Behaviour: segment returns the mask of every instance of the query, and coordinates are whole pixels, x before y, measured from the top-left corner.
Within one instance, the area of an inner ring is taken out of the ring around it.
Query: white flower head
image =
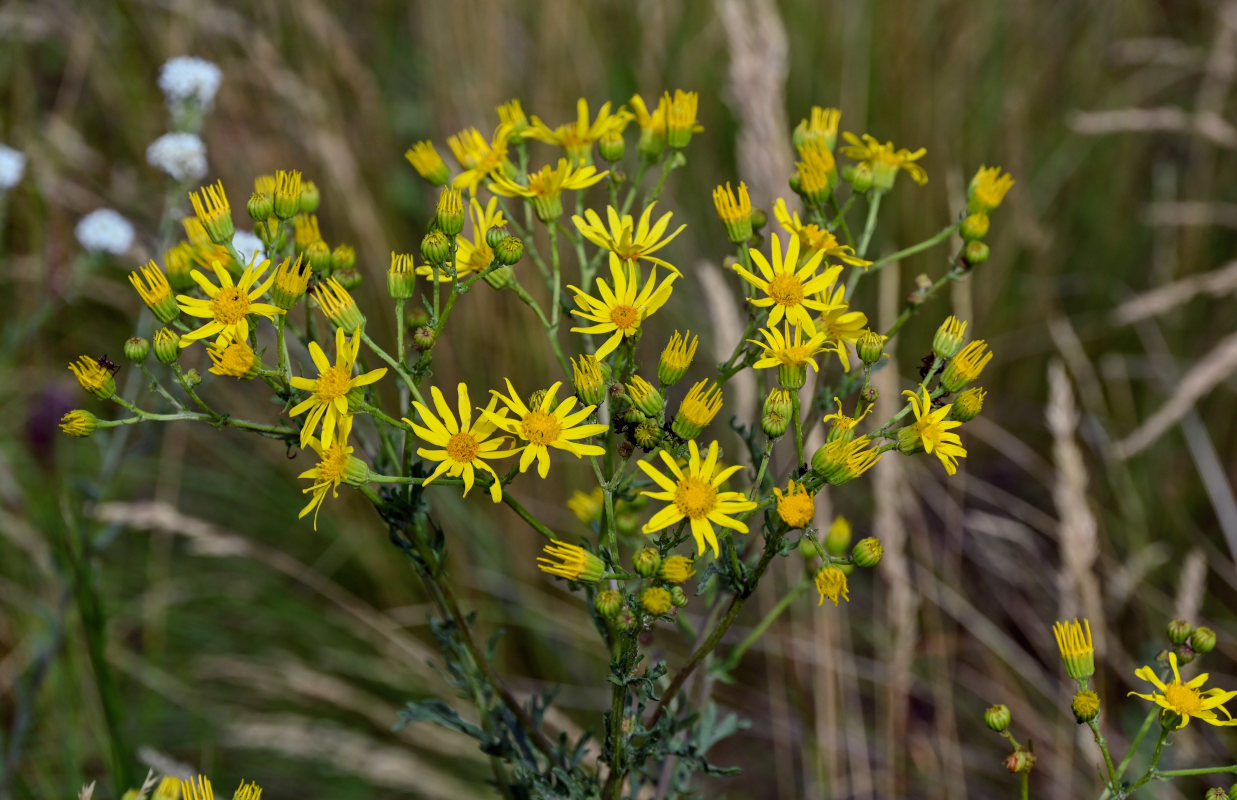
[[[201,58],[190,56],[180,56],[171,59],[164,63],[160,70],[158,85],[164,94],[169,107],[175,109],[187,104],[194,103],[203,110],[210,110],[222,79],[222,72],[218,66]]]
[[[265,248],[261,239],[252,233],[238,229],[234,234],[232,244],[242,261],[242,267],[246,267],[253,262],[255,256],[260,259],[264,256]]]
[[[206,147],[200,136],[190,133],[167,133],[157,139],[147,148],[146,155],[148,163],[177,180],[183,182],[200,180],[207,174]]]
[[[135,232],[131,223],[116,211],[109,209],[97,209],[81,219],[75,229],[75,235],[81,245],[88,251],[108,253],[114,255],[122,255],[128,252],[133,243]]]
[[[27,158],[25,154],[0,143],[0,191],[6,191],[16,185],[22,179]]]

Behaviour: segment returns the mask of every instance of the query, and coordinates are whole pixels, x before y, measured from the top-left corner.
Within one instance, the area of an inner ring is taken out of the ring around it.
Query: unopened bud
[[[855,565],[862,568],[870,568],[876,566],[882,558],[883,550],[880,540],[874,537],[869,537],[861,540],[856,544],[852,552],[852,560]]]
[[[1007,730],[1012,720],[1012,716],[1008,707],[1002,703],[988,708],[984,713],[984,719],[987,726],[995,732],[1000,733]]]
[[[633,565],[636,572],[644,577],[651,577],[656,574],[661,564],[662,560],[657,550],[653,548],[643,548],[634,555],[633,560]]]
[[[138,364],[142,363],[148,356],[151,348],[150,343],[147,339],[140,337],[131,337],[124,343],[124,353],[127,359]]]

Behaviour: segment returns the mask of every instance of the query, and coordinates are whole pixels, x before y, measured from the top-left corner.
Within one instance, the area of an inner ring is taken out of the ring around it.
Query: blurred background
[[[1237,4],[1229,2],[842,2],[753,0],[596,2],[364,2],[349,8],[321,1],[0,2],[0,142],[28,154],[26,177],[9,195],[0,262],[5,338],[0,387],[0,723],[8,797],[67,797],[108,770],[107,742],[80,610],[54,544],[87,527],[101,548],[90,575],[107,613],[106,661],[115,673],[124,739],[148,762],[208,770],[221,790],[251,778],[272,797],[453,797],[486,795],[484,759],[472,741],[423,724],[392,732],[401,703],[443,693],[425,598],[374,512],[352,491],[328,503],[317,530],[297,518],[304,458],[288,461],[281,446],[207,428],[142,426],[118,437],[67,440],[54,426],[66,409],[101,405],[83,396],[64,365],[83,353],[119,355],[142,307],[123,276],[156,252],[168,180],[145,162],[145,148],[168,128],[157,72],[169,56],[196,55],[220,65],[224,82],[204,129],[211,179],[222,178],[238,216],[253,175],[298,167],[322,189],[321,228],[329,244],[353,243],[368,283],[357,293],[380,342],[394,333],[382,276],[392,250],[415,252],[436,197],[402,157],[411,142],[496,125],[494,106],[514,97],[552,126],[573,118],[576,98],[619,103],[677,88],[699,91],[702,126],[659,205],[690,226],[663,254],[686,273],[652,337],[689,324],[711,351],[730,352],[724,324],[738,313],[736,284],[721,282],[728,245],[709,198],[715,184],[744,178],[761,208],[788,193],[789,131],[815,104],[841,107],[843,129],[926,150],[927,186],[903,180],[886,202],[872,252],[886,254],[933,234],[956,216],[975,168],[999,163],[1018,180],[993,222],[990,260],[907,326],[886,396],[911,384],[933,329],[952,311],[993,346],[985,413],[963,430],[970,457],[951,481],[930,460],[887,457],[870,477],[828,497],[829,507],[886,544],[885,561],[852,581],[850,604],[836,610],[803,597],[745,657],[734,683],[713,687],[718,703],[752,725],[712,751],[714,763],[743,766],[743,776],[705,785],[710,797],[1012,797],[1017,781],[1001,767],[1005,744],[982,724],[983,708],[1004,701],[1041,761],[1031,780],[1037,798],[1097,796],[1097,753],[1074,722],[1050,624],[1084,614],[1096,633],[1105,734],[1120,753],[1146,713],[1133,672],[1165,646],[1164,625],[1175,616],[1216,629],[1219,647],[1201,661],[1214,686],[1237,689],[1237,417],[1234,413],[1237,168],[1232,86],[1237,68]],[[482,636],[504,630],[497,654],[517,694],[561,684],[551,728],[574,733],[600,725],[607,658],[579,601],[533,568],[540,538],[504,507],[438,494],[456,578],[478,612]],[[436,364],[438,385],[497,386],[505,375],[524,388],[561,378],[551,356],[514,334],[533,318],[510,297],[477,290],[464,298]],[[937,277],[948,267],[943,247],[891,266],[860,286],[857,303],[886,328],[921,272]],[[73,226],[101,205],[132,219],[138,236],[126,256],[83,262]],[[563,501],[585,482],[575,469],[555,469],[548,484],[517,480],[514,494],[556,530],[582,532]],[[1232,762],[1237,732],[1199,725],[1174,738],[1172,766]],[[740,638],[799,576],[799,562],[779,564],[732,634]],[[239,412],[271,413],[253,388],[213,395]],[[651,651],[682,663],[681,636],[658,630]],[[1156,787],[1157,797],[1201,797],[1206,782]]]

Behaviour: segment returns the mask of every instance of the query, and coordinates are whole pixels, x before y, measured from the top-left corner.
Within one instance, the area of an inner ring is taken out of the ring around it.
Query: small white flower
[[[0,191],[5,191],[15,186],[21,179],[23,175],[27,157],[21,152],[0,144]]]
[[[135,232],[131,223],[116,211],[109,209],[98,209],[83,217],[75,228],[75,235],[81,245],[88,251],[122,255],[128,252],[134,240]]]
[[[189,181],[198,180],[205,176],[207,171],[206,148],[200,137],[191,133],[167,133],[157,139],[147,148],[146,155],[148,163],[179,181]]]
[[[168,106],[174,109],[185,104],[195,103],[204,110],[210,110],[222,79],[222,73],[219,67],[212,63],[203,59],[191,56],[179,56],[171,59],[164,63],[160,70],[158,84],[165,96]]]
[[[234,235],[232,244],[242,260],[242,267],[247,267],[253,260],[255,256],[259,259],[263,258],[265,252],[264,245],[260,238],[254,234],[243,230],[237,230]]]

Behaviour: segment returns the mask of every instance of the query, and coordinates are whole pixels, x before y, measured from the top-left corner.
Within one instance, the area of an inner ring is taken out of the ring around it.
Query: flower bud
[[[615,523],[617,531],[624,536],[633,535],[637,532],[641,524],[641,517],[635,513],[625,512],[616,513]]]
[[[305,294],[312,274],[312,270],[302,254],[297,256],[294,262],[291,258],[285,258],[276,269],[274,282],[270,291],[270,298],[275,305],[285,310],[290,310],[296,306]]]
[[[967,266],[976,266],[987,261],[989,257],[989,249],[988,245],[981,241],[970,241],[965,247],[963,253],[963,258]]]
[[[286,171],[278,170],[275,176],[275,189],[273,199],[273,209],[276,216],[283,220],[290,219],[300,212],[302,180],[302,173],[297,170]]]
[[[698,337],[693,337],[690,331],[683,335],[676,331],[660,355],[658,367],[658,381],[665,386],[673,385],[683,378],[691,364],[698,345]]]
[[[577,358],[572,358],[573,385],[579,398],[587,405],[598,405],[605,399],[606,383],[598,361],[593,355],[585,354]]]
[[[680,586],[672,586],[669,590],[671,601],[674,606],[678,608],[683,608],[688,604],[689,600],[686,594]]]
[[[776,439],[785,434],[789,426],[793,407],[789,393],[781,389],[772,389],[763,404],[761,422],[762,431],[772,439]]]
[[[871,166],[866,160],[855,165],[850,172],[848,179],[853,191],[860,194],[865,193],[872,188],[874,180],[874,175]]]
[[[1078,723],[1083,724],[1094,720],[1098,716],[1100,705],[1098,695],[1093,691],[1087,690],[1077,692],[1071,701],[1071,708]]]
[[[1029,772],[1033,767],[1036,761],[1034,754],[1026,750],[1019,748],[1004,759],[1003,763],[1008,770],[1012,773],[1018,773]]]
[[[228,200],[221,181],[216,184],[201,187],[199,192],[190,192],[191,204],[198,220],[212,242],[216,244],[225,244],[232,241],[235,231]]]
[[[363,279],[362,273],[355,269],[347,269],[335,273],[335,280],[345,289],[351,291],[361,286]]]
[[[658,572],[659,577],[668,584],[682,584],[695,574],[692,559],[678,555],[671,555],[661,562]]]
[[[124,343],[124,353],[126,358],[134,363],[141,364],[148,357],[150,350],[150,341],[141,337],[131,337]]]
[[[812,537],[806,533],[800,537],[797,547],[801,557],[810,563],[820,555],[819,550],[815,541]]]
[[[882,335],[870,330],[865,330],[860,336],[856,343],[858,355],[863,362],[870,366],[880,360],[884,351],[885,340]]]
[[[594,601],[594,605],[599,614],[604,618],[613,620],[624,607],[623,597],[618,591],[607,589],[597,593]]]
[[[98,418],[89,411],[78,409],[66,413],[61,419],[59,426],[64,434],[74,437],[82,438],[91,436],[98,426]]]
[[[485,240],[487,245],[491,248],[497,248],[500,242],[510,234],[504,225],[498,225],[488,229],[485,233]]]
[[[167,328],[162,328],[154,335],[153,349],[158,360],[165,365],[172,365],[178,361],[181,350],[179,346],[180,336],[175,332]]]
[[[963,240],[968,242],[981,240],[987,235],[990,225],[989,217],[983,213],[973,213],[965,218],[960,228],[960,234]]]
[[[979,387],[971,387],[960,393],[955,399],[948,418],[960,422],[969,422],[981,413],[986,390]]]
[[[754,208],[752,211],[752,226],[754,232],[758,232],[766,226],[768,220],[766,212],[758,208]]]
[[[965,341],[965,333],[968,323],[951,315],[944,320],[937,330],[934,336],[932,346],[934,354],[939,358],[950,359],[957,355]]]
[[[1190,623],[1179,619],[1174,619],[1167,624],[1167,636],[1174,645],[1180,645],[1185,643],[1189,640],[1194,629]]]
[[[356,261],[356,255],[355,250],[352,246],[345,243],[341,243],[332,251],[331,258],[331,269],[336,271],[352,269],[355,265]]]
[[[806,365],[801,363],[781,363],[778,367],[778,376],[779,384],[782,388],[794,391],[803,387],[806,382]]]
[[[752,238],[753,231],[751,202],[745,182],[739,184],[737,196],[728,182],[723,186],[719,185],[715,189],[713,195],[716,210],[727,232],[729,240],[736,244],[743,244]]]
[[[404,155],[422,178],[433,185],[438,186],[445,185],[450,179],[450,170],[431,142],[427,141],[422,141],[414,144]]]
[[[303,213],[314,213],[319,207],[321,198],[319,189],[313,181],[304,181],[301,186],[299,205],[299,210]]]
[[[633,560],[633,565],[636,572],[643,577],[651,577],[656,574],[661,564],[662,560],[658,552],[655,548],[643,548],[634,555]]]
[[[422,306],[418,305],[409,309],[407,315],[407,321],[409,329],[414,329],[428,324],[430,316],[429,311]]]
[[[524,252],[524,244],[521,238],[511,235],[502,239],[494,249],[495,257],[501,264],[508,266],[514,265],[522,259]]]
[[[430,349],[435,343],[437,336],[433,328],[427,325],[415,329],[412,334],[412,343],[414,348],[420,351],[425,351]]]
[[[489,286],[494,289],[499,291],[510,288],[516,284],[515,272],[508,266],[500,265],[487,269],[481,273],[482,277]]]
[[[441,230],[448,236],[456,236],[461,232],[464,226],[464,209],[460,190],[448,187],[442,190],[437,206],[436,219]],[[442,261],[446,259],[438,259]]]
[[[1207,627],[1200,626],[1195,628],[1190,637],[1190,646],[1197,654],[1204,654],[1213,650],[1216,644],[1216,635],[1214,631]]]
[[[1208,789],[1208,790],[1203,800],[1230,800],[1230,794],[1222,788],[1218,787],[1213,787]]]
[[[658,391],[650,384],[639,376],[633,376],[631,382],[627,385],[628,395],[636,409],[650,418],[657,418],[664,408],[664,399]]]
[[[433,230],[426,234],[421,243],[421,252],[424,259],[431,264],[441,264],[446,263],[450,256],[450,241],[446,233],[440,230]]]
[[[103,400],[108,400],[116,394],[116,385],[112,373],[104,365],[105,359],[99,359],[86,355],[81,355],[77,361],[70,363],[68,368],[73,372],[81,387],[86,391]]]
[[[254,191],[247,203],[247,211],[250,217],[256,222],[264,221],[272,215],[274,206],[273,199],[270,195]]]
[[[614,131],[609,131],[601,136],[598,142],[598,147],[599,153],[604,160],[610,163],[613,163],[621,160],[625,153],[625,140],[621,132]]]
[[[631,632],[636,628],[637,622],[635,615],[630,608],[623,606],[615,616],[614,621],[616,627],[625,632]]]
[[[651,587],[644,590],[640,597],[641,605],[648,614],[655,616],[661,616],[667,614],[673,606],[672,599],[668,590],[661,587]]]
[[[840,556],[849,548],[852,538],[852,526],[844,516],[838,515],[832,522],[827,532],[823,543],[827,552],[834,556]]]
[[[1008,707],[1003,704],[997,704],[987,709],[984,713],[984,719],[987,726],[995,732],[1000,733],[1007,730],[1012,720],[1012,716]]]
[[[195,367],[183,373],[183,381],[186,386],[191,389],[195,388],[202,383],[202,378],[200,373]]]
[[[166,276],[170,285],[174,290],[182,292],[197,285],[191,274],[194,267],[194,254],[192,245],[188,242],[181,242],[166,251],[164,256]]]
[[[637,424],[636,428],[633,432],[632,437],[636,444],[646,451],[652,451],[659,443],[663,437],[664,431],[655,421],[647,420]]]
[[[870,568],[876,566],[882,558],[883,550],[880,540],[874,537],[868,537],[859,541],[855,546],[852,552],[853,563],[857,566],[863,568]]]
[[[398,300],[405,300],[414,296],[415,290],[415,274],[412,256],[407,254],[399,254],[392,252],[391,263],[387,275],[388,290],[391,297]]]

